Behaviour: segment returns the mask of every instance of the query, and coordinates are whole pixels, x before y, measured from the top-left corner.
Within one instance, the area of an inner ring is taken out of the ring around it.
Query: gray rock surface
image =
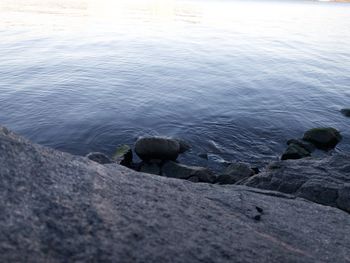
[[[205,184],[195,184],[185,180],[178,180],[138,173],[117,164],[100,165],[83,157],[77,157],[33,144],[0,127],[0,262],[182,262],[279,262],[350,262],[350,215],[338,209],[309,202],[281,193],[234,185],[224,186]]]
[[[250,177],[255,174],[255,171],[251,168],[249,164],[241,162],[235,162],[237,163],[232,163],[224,170],[222,174],[219,175],[216,181],[216,183],[223,184],[233,184]]]
[[[327,127],[323,127],[321,128],[314,128],[307,131],[305,133],[303,137],[303,140],[308,141],[313,143],[317,148],[326,150],[334,148],[342,139],[342,137],[339,131],[338,132],[335,128]]]
[[[86,157],[91,160],[101,164],[106,164],[114,162],[108,157],[108,156],[103,153],[99,152],[92,152],[88,154],[87,153]]]
[[[244,182],[245,185],[264,189],[273,190],[295,195],[321,204],[337,207],[350,213],[350,155],[338,154],[320,159],[314,159],[310,158],[298,160],[281,161],[270,164],[267,170],[252,177],[248,181]]]
[[[214,183],[216,179],[216,177],[214,173],[208,169],[203,167],[191,166],[186,165],[177,163],[172,161],[168,161],[162,166],[161,170],[161,174],[164,176],[172,178],[183,179],[189,180],[193,182],[199,182]]]
[[[140,137],[135,144],[135,151],[138,156],[143,160],[147,161],[152,159],[169,160],[176,160],[180,152],[180,145],[178,141],[174,139],[163,137]]]

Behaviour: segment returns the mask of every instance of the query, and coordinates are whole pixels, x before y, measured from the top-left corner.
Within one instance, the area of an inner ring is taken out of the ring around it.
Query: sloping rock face
[[[82,157],[77,157],[33,144],[0,127],[0,262],[189,262],[350,262],[350,223],[349,214],[335,208],[306,201],[281,193],[250,188],[245,186],[224,186],[205,184],[195,184],[188,181],[149,175],[135,172],[116,164],[102,165]]]
[[[266,171],[252,177],[244,182],[245,185],[258,188],[278,191],[290,194],[307,199],[311,201],[326,205],[337,207],[350,213],[350,155],[337,154],[336,155],[320,159],[309,159],[281,161],[271,164]]]

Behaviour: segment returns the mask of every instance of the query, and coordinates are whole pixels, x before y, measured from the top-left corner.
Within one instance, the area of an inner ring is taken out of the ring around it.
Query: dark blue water
[[[1,0],[0,15],[0,123],[39,143],[65,151],[83,155],[91,151],[113,152],[118,144],[133,144],[138,136],[148,134],[168,135],[187,139],[193,146],[193,150],[182,157],[183,162],[205,165],[206,161],[196,157],[198,153],[209,152],[211,159],[241,160],[259,163],[278,158],[285,148],[285,143],[288,139],[301,136],[306,129],[319,126],[333,126],[342,132],[344,139],[336,150],[350,152],[350,120],[339,113],[340,108],[350,107],[350,8],[349,4],[299,1],[173,1],[51,0],[13,1]]]

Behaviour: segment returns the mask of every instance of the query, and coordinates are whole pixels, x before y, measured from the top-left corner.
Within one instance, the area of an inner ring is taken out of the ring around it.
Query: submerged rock
[[[318,262],[347,262],[350,257],[350,225],[349,214],[335,208],[320,205],[282,193],[235,185],[223,186],[208,184],[196,184],[186,181],[139,173],[114,163],[101,166],[82,157],[78,157],[34,144],[12,133],[6,133],[0,126],[0,262],[122,262],[215,262],[226,263],[239,262],[262,263],[299,262],[307,263]],[[299,168],[290,176],[303,178],[315,173],[327,174],[326,178],[337,180],[341,173],[348,173],[349,157],[340,157],[316,163],[298,163]],[[349,203],[349,187],[344,186],[339,190],[338,205],[346,207]]]
[[[344,116],[349,117],[350,117],[350,108],[345,108],[347,109],[342,109],[341,112]]]
[[[143,137],[138,139],[135,145],[135,151],[138,156],[143,160],[147,161],[152,159],[169,160],[176,160],[180,152],[180,145],[178,141],[174,139],[163,137]]]
[[[121,165],[128,167],[132,167],[133,157],[132,149],[127,145],[122,145],[118,147],[114,155],[113,156],[113,160],[120,164]]]
[[[310,153],[311,153],[315,151],[315,147],[311,142],[305,141],[301,139],[291,139],[287,141],[287,145],[289,145],[294,144],[299,146],[305,149],[306,150]]]
[[[271,190],[276,190],[303,198],[325,205],[337,207],[350,213],[350,156],[339,154],[320,159],[310,159],[292,160],[288,162],[279,161],[269,165],[267,170],[248,179],[244,184],[248,186]]]
[[[99,152],[92,152],[88,154],[87,153],[86,157],[91,160],[101,164],[106,164],[114,162],[108,157],[108,156],[103,153]]]
[[[303,139],[303,140],[311,142],[318,148],[326,150],[334,148],[341,140],[342,138],[341,134],[336,129],[328,127],[324,128],[314,128],[309,130],[304,134]]]
[[[223,174],[219,175],[217,178],[216,183],[223,184],[233,184],[237,183],[237,182],[248,178],[254,175],[255,171],[251,168],[249,164],[241,162],[235,162],[237,163],[232,163],[224,170]]]
[[[199,182],[214,183],[216,178],[215,174],[208,169],[206,168],[193,166],[189,166],[177,163],[172,161],[168,161],[162,166],[161,171],[162,175],[168,177],[180,179],[184,179],[189,180],[195,182]]]
[[[299,159],[303,158],[308,157],[310,156],[310,152],[308,151],[303,147],[298,144],[290,143],[292,144],[289,144],[286,150],[281,157],[281,160],[294,159]]]

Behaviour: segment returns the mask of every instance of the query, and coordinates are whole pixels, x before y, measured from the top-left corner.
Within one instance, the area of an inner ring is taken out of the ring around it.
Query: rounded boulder
[[[335,129],[330,127],[325,127],[327,128],[315,128],[311,129],[304,133],[303,140],[308,141],[313,143],[317,148],[326,150],[334,148],[337,144],[341,141],[342,137],[339,131]]]
[[[156,159],[165,160],[176,160],[180,152],[180,145],[177,140],[165,137],[142,137],[137,140],[135,146],[135,151],[138,156],[143,160],[147,161],[148,160]]]

